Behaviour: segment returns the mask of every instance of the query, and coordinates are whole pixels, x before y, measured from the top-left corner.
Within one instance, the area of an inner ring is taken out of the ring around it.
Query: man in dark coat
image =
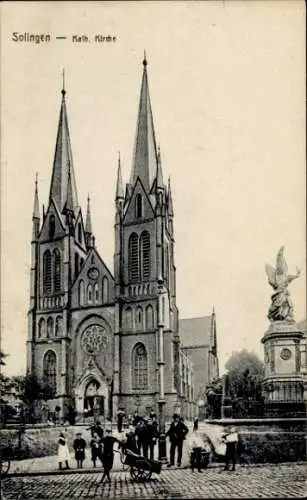
[[[188,432],[187,426],[184,423],[182,418],[181,421],[179,415],[175,414],[173,416],[173,421],[170,426],[166,434],[166,438],[168,435],[170,442],[170,462],[167,467],[173,466],[175,462],[175,452],[177,448],[177,464],[180,468],[181,465],[182,455],[183,442]]]
[[[112,470],[114,458],[114,452],[113,447],[115,442],[119,443],[118,439],[112,436],[112,429],[106,429],[105,438],[104,436],[101,440],[103,448],[102,453],[102,460],[104,471],[104,472],[101,483],[105,479],[103,478],[107,477],[108,481],[111,482],[110,475],[110,471]]]
[[[84,459],[85,459],[85,451],[86,443],[84,439],[82,438],[82,434],[77,432],[77,436],[73,443],[73,447],[75,452],[75,458],[77,462],[77,468],[82,468]]]
[[[147,429],[147,425],[144,419],[142,417],[138,422],[135,428],[135,432],[137,440],[137,447],[138,453],[146,458],[148,457],[148,442]]]
[[[124,416],[124,414],[120,409],[117,414],[117,428],[119,433],[123,432],[122,431],[123,422]]]
[[[150,459],[154,459],[154,452],[155,444],[156,444],[159,433],[158,432],[158,423],[155,414],[153,414],[153,417],[148,419],[147,423],[146,436],[148,440],[148,444],[150,455]]]

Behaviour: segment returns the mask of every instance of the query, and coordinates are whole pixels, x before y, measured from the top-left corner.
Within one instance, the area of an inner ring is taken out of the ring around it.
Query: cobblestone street
[[[81,474],[19,477],[8,478],[2,481],[2,498],[6,500],[31,499],[67,499],[82,498],[89,499],[114,498],[136,499],[151,498],[188,498],[192,499],[207,498],[297,498],[306,496],[306,468],[305,464],[283,464],[279,466],[269,465],[257,467],[238,468],[236,472],[225,472],[220,468],[214,467],[200,473],[196,472],[192,473],[189,469],[163,470],[160,475],[145,483],[136,483],[131,481],[129,472],[113,472],[111,476],[111,483],[101,484],[102,472]]]

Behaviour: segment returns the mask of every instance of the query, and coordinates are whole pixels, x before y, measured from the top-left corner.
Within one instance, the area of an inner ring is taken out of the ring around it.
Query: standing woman
[[[59,439],[58,442],[58,456],[59,468],[61,471],[62,467],[62,465],[65,461],[66,469],[70,469],[68,462],[69,458],[70,460],[70,455],[68,446],[66,438],[65,438],[63,433],[60,433]]]

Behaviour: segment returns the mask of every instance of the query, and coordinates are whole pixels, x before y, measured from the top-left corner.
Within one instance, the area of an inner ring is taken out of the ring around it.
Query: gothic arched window
[[[63,321],[61,316],[57,316],[56,320],[55,329],[55,336],[61,336],[63,332]]]
[[[46,323],[44,318],[42,318],[39,320],[38,337],[41,338],[45,337],[45,333]]]
[[[49,217],[49,238],[52,239],[54,238],[55,230],[55,217],[52,213]]]
[[[95,303],[98,303],[99,301],[99,287],[98,283],[95,283],[94,288],[94,299]]]
[[[74,266],[74,274],[75,278],[78,276],[79,272],[79,254],[77,253],[75,253]]]
[[[49,317],[47,321],[47,338],[49,338],[53,336],[54,334],[54,321],[52,317]]]
[[[153,309],[151,305],[148,305],[146,308],[146,330],[149,330],[154,328],[153,313]]]
[[[130,236],[128,246],[128,267],[129,281],[134,281],[134,282],[138,281],[139,277],[139,261],[138,248],[139,246],[138,237],[136,233],[132,233]]]
[[[108,303],[109,299],[109,282],[107,277],[105,275],[102,281],[102,287],[103,299],[103,303]]]
[[[84,305],[85,299],[85,285],[83,280],[80,280],[79,285],[79,305],[82,306]]]
[[[56,355],[53,351],[49,350],[50,351],[47,351],[44,357],[43,364],[43,372],[44,380],[45,382],[55,395],[57,389],[56,376],[57,372],[56,361]]]
[[[48,250],[44,252],[43,259],[43,293],[46,294],[51,294],[52,290],[52,261],[51,252]]]
[[[135,217],[138,218],[142,217],[143,213],[143,204],[142,195],[139,193],[138,193],[135,198]]]
[[[150,236],[148,232],[149,231],[143,231],[140,237],[140,261],[141,265],[140,265],[142,276],[142,280],[146,280],[146,281],[150,279]]]
[[[148,385],[148,374],[147,357],[147,353],[144,344],[139,343],[133,348],[132,359],[132,389],[142,390],[147,389]]]
[[[141,306],[138,306],[136,310],[136,326],[137,330],[142,330],[143,328],[143,311]]]
[[[92,286],[90,283],[87,288],[87,302],[90,304],[92,304],[93,300],[93,293]]]
[[[54,292],[56,293],[61,291],[61,257],[59,249],[55,249],[53,253],[54,261]]]
[[[133,329],[132,318],[132,311],[131,307],[128,307],[126,310],[126,326],[127,330],[131,331]]]

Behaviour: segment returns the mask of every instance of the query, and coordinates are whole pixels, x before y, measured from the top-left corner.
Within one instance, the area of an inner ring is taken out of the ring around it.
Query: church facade
[[[157,148],[148,85],[146,58],[143,62],[143,70],[135,144],[130,180],[124,187],[119,159],[114,207],[115,225],[114,273],[107,267],[96,248],[91,219],[90,202],[88,198],[85,222],[78,200],[66,108],[66,92],[63,90],[48,204],[41,218],[37,182],[35,188],[32,241],[30,303],[28,318],[27,371],[46,381],[55,396],[49,403],[51,407],[60,406],[64,414],[68,405],[73,405],[79,414],[94,412],[110,419],[120,409],[132,414],[137,407],[141,414],[152,409],[169,418],[174,411],[180,411],[187,417],[193,417],[196,412],[193,363],[180,341],[178,313],[176,302],[176,270],[174,260],[174,215],[170,180],[164,184],[160,152]],[[210,349],[210,353],[217,357],[216,349]]]

